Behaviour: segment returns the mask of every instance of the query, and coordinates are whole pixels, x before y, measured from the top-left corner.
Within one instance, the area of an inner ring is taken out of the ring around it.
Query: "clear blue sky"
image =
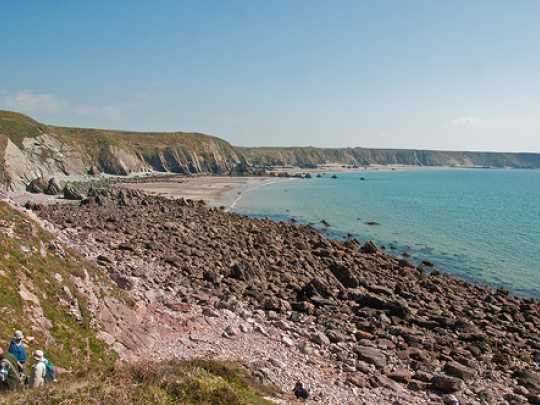
[[[540,151],[540,1],[433,1],[368,1],[258,1],[39,1],[4,1],[1,8],[0,41],[0,108],[23,111],[46,123],[139,130],[191,130],[218,135],[237,145],[284,145],[347,146],[525,151]]]

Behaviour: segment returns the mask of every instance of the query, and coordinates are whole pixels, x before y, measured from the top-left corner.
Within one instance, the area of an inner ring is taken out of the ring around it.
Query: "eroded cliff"
[[[58,179],[74,179],[78,176],[94,175],[100,172],[115,175],[126,175],[153,171],[165,173],[195,174],[202,173],[225,175],[249,174],[254,166],[288,166],[311,167],[328,163],[336,163],[346,165],[392,164],[426,166],[540,168],[540,154],[526,153],[459,152],[443,151],[353,148],[325,148],[303,147],[275,148],[256,148],[234,147],[224,140],[206,134],[178,132],[161,133],[155,132],[139,132],[61,127],[42,124],[23,114],[0,110],[0,185],[13,190],[24,188],[31,180],[41,177],[54,177]]]
[[[540,154],[530,153],[508,153],[416,150],[353,148],[325,148],[303,147],[286,147],[280,148],[262,147],[260,148],[236,148],[250,164],[261,166],[292,166],[309,167],[329,163],[339,163],[347,165],[367,165],[371,164],[392,165],[439,166],[468,167],[525,168],[540,168]]]
[[[203,134],[178,132],[166,133],[141,133],[94,129],[70,128],[41,124],[24,115],[6,111],[0,111],[0,182],[12,189],[21,188],[33,179],[43,176],[61,178],[86,175],[90,171],[119,175],[153,171],[189,174],[201,173],[220,174],[229,174],[242,164],[242,158],[230,144],[221,139]]]

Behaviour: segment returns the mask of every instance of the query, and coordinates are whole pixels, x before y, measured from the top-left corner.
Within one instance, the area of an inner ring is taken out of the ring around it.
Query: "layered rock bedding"
[[[141,349],[158,357],[188,357],[209,356],[242,359],[263,382],[273,384],[290,393],[297,379],[309,386],[314,403],[329,404],[395,403],[496,404],[540,404],[540,306],[537,300],[512,296],[505,290],[493,290],[456,279],[429,267],[416,266],[404,259],[387,255],[370,242],[363,245],[354,240],[332,241],[310,226],[244,217],[188,200],[170,200],[133,191],[110,189],[92,190],[80,206],[65,205],[33,206],[42,218],[52,223],[74,247],[106,270],[114,281],[140,303],[162,305],[175,314],[158,320],[171,325]]]

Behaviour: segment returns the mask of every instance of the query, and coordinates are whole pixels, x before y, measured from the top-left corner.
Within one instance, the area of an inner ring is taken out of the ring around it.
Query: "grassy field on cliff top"
[[[4,135],[20,147],[24,138],[31,138],[46,133],[57,135],[66,143],[77,144],[86,146],[105,145],[124,145],[131,144],[141,146],[162,146],[179,145],[195,149],[200,148],[208,142],[215,142],[222,147],[231,147],[225,140],[206,134],[186,132],[142,132],[87,128],[74,128],[42,124],[23,114],[10,111],[0,110],[0,135]]]

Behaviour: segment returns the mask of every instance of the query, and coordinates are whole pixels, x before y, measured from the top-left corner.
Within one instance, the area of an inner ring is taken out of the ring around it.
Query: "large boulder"
[[[386,356],[381,351],[377,349],[372,347],[359,345],[359,346],[355,347],[355,351],[359,359],[368,363],[373,364],[378,368],[384,368],[386,365]]]
[[[84,196],[71,185],[67,184],[64,188],[63,192],[64,198],[64,199],[71,200],[83,200]]]
[[[339,262],[335,262],[330,265],[329,269],[332,273],[345,288],[356,288],[360,286],[360,282],[358,278],[351,268],[347,267],[343,263]]]
[[[316,277],[306,284],[304,286],[298,293],[298,300],[303,301],[308,300],[316,296],[319,296],[324,298],[328,298],[332,296],[330,289],[326,282],[321,279]]]
[[[431,382],[432,388],[443,393],[450,394],[462,390],[464,386],[464,384],[462,380],[458,378],[445,375],[437,375],[432,378]]]
[[[517,379],[518,383],[532,392],[536,394],[540,394],[540,373],[530,370],[517,370],[512,374],[513,378]]]
[[[444,371],[449,375],[461,378],[461,379],[466,380],[473,378],[476,375],[474,370],[455,361],[452,361],[445,364]]]
[[[51,195],[55,195],[62,194],[62,188],[58,181],[54,178],[51,178],[48,183],[47,188],[45,191],[46,194]]]
[[[252,280],[258,278],[259,274],[258,270],[254,266],[249,263],[244,261],[233,264],[230,271],[230,277],[239,280],[247,282]]]
[[[403,318],[407,318],[411,312],[406,302],[402,299],[389,297],[389,298],[380,296],[375,294],[365,293],[367,294],[359,293],[354,295],[354,299],[359,305],[379,310],[387,311],[390,315],[397,316]]]
[[[48,180],[44,177],[39,177],[35,179],[33,179],[27,186],[26,188],[28,192],[40,194],[38,193],[43,193],[47,190],[48,186]]]
[[[361,253],[370,254],[374,254],[378,252],[378,248],[377,247],[373,241],[367,241],[360,249]]]

